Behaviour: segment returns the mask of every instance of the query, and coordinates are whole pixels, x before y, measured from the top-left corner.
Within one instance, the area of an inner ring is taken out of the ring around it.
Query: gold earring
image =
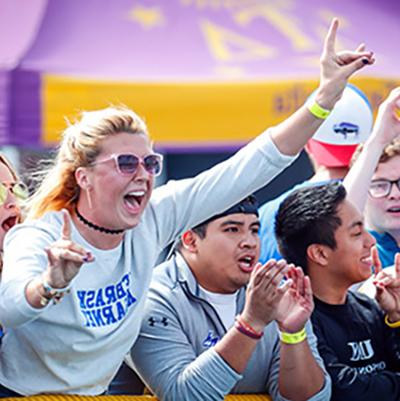
[[[86,192],[88,203],[89,209],[93,209],[91,196],[90,193],[90,189],[87,189]]]

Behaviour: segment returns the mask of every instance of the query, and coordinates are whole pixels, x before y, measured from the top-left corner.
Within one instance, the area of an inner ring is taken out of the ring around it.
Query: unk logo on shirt
[[[218,335],[214,335],[213,331],[209,329],[207,337],[204,339],[203,344],[204,347],[209,348],[216,345],[220,338]]]
[[[104,288],[100,288],[96,290],[80,290],[76,292],[80,302],[80,308],[85,320],[85,326],[90,327],[100,327],[110,325],[123,319],[130,307],[136,302],[136,298],[131,293],[129,289],[130,281],[129,273],[126,273],[116,285],[110,285]]]
[[[356,361],[365,360],[369,359],[374,356],[374,351],[371,342],[370,338],[369,340],[362,341],[356,342],[349,342],[348,344],[351,348],[352,352],[351,361]]]

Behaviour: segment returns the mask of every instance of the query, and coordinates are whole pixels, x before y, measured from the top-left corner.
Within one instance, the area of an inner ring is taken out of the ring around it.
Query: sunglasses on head
[[[12,194],[16,196],[19,200],[24,200],[28,198],[28,190],[26,186],[21,182],[18,182],[14,183],[0,183],[0,206],[3,206],[6,200],[8,195],[8,191],[10,190]]]
[[[107,158],[93,163],[94,164],[102,163],[107,161],[114,160],[117,170],[120,174],[125,175],[132,175],[136,173],[138,168],[141,163],[144,168],[149,174],[153,176],[157,176],[161,174],[162,168],[163,156],[157,153],[153,153],[148,155],[143,158],[141,158],[133,154],[114,154]]]

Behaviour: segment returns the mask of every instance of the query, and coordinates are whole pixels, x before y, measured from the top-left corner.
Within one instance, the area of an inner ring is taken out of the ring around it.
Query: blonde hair
[[[66,208],[71,212],[79,197],[80,190],[75,177],[75,173],[78,168],[90,166],[95,160],[101,150],[101,144],[107,137],[121,133],[127,133],[148,135],[147,128],[143,120],[131,110],[125,107],[109,107],[98,111],[82,112],[80,120],[68,126],[65,131],[56,157],[50,167],[36,172],[35,176],[41,181],[40,185],[27,203],[28,215],[29,219],[39,218],[48,211],[56,211]]]
[[[378,164],[384,163],[396,156],[400,155],[400,139],[395,139],[387,145],[386,146],[383,150],[381,154],[379,159]],[[351,162],[350,166],[353,166],[356,161],[360,155],[364,147],[364,145],[363,144],[359,144],[356,149],[351,160]]]

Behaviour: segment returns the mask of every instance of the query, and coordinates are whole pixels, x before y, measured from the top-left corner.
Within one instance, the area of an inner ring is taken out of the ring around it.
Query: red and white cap
[[[318,164],[328,167],[345,167],[349,165],[352,156],[358,144],[365,142],[371,133],[373,122],[373,114],[371,106],[368,100],[363,92],[353,85],[348,84],[345,89],[341,99],[339,100],[330,114],[314,135],[308,142],[306,146],[307,151],[311,154]],[[307,100],[307,103],[312,102],[316,94],[315,90]]]

